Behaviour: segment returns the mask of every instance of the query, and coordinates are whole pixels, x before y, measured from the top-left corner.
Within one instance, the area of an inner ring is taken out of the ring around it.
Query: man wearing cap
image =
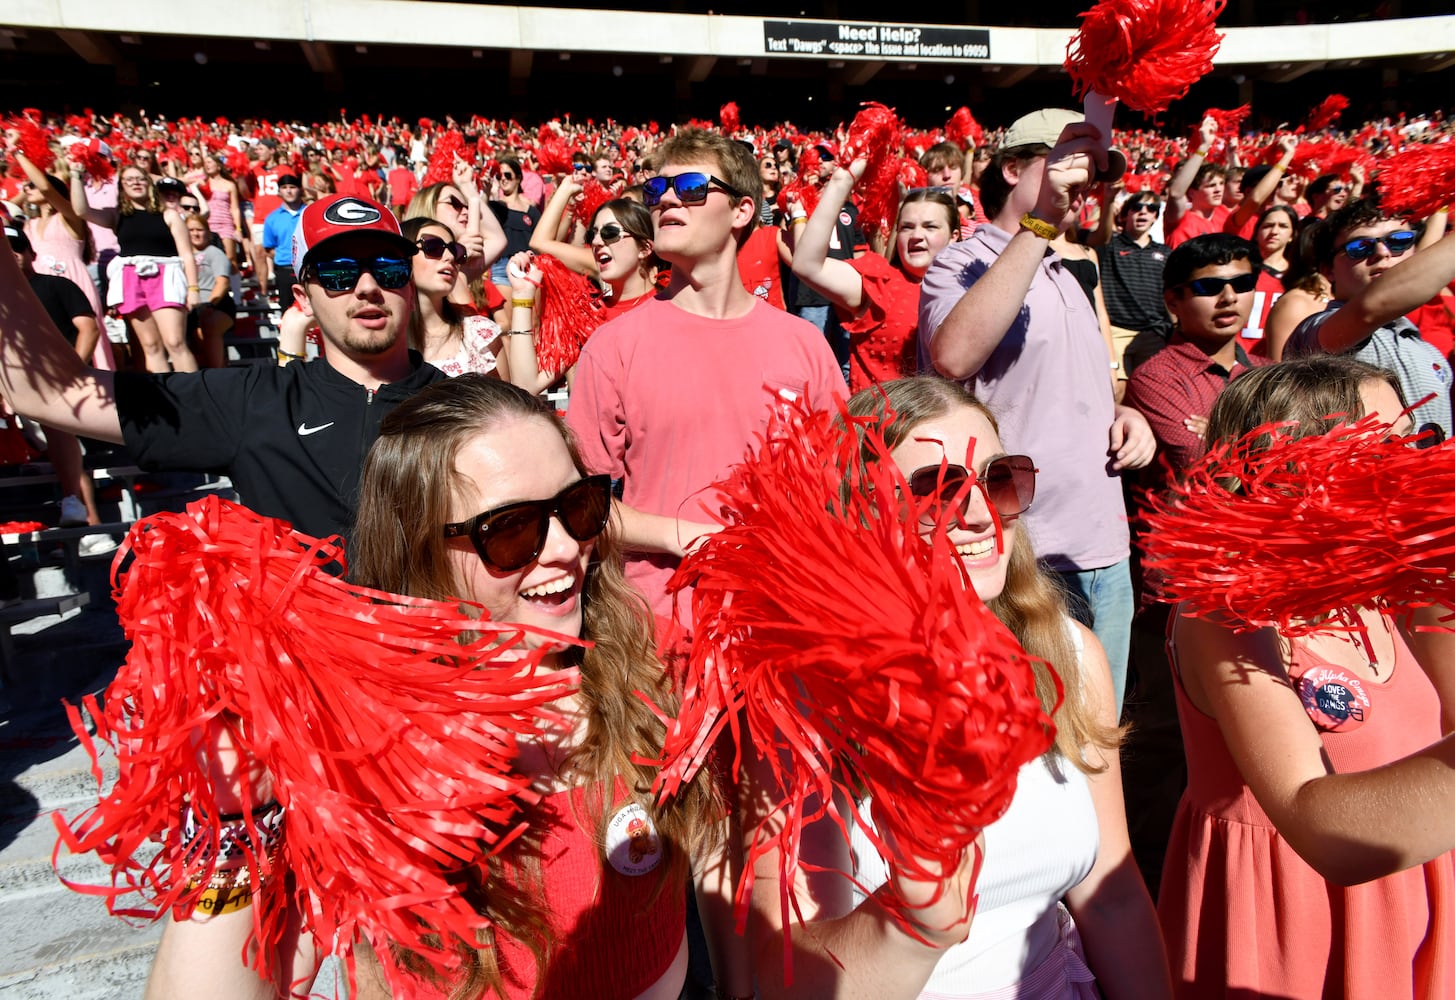
[[[151,470],[226,471],[243,501],[259,514],[286,519],[304,533],[322,537],[346,531],[352,515],[363,460],[384,415],[408,396],[445,376],[408,349],[405,335],[414,298],[410,261],[417,248],[402,236],[398,222],[386,208],[360,197],[335,197],[314,202],[302,213],[293,240],[293,259],[299,262],[298,307],[318,322],[327,346],[325,356],[311,363],[147,375],[98,371],[85,366],[56,331],[22,280],[12,257],[0,257],[0,391],[20,414],[73,433],[127,445],[140,467]]]
[[[1144,190],[1128,195],[1117,214],[1120,230],[1098,249],[1101,288],[1112,329],[1115,368],[1114,373],[1119,382],[1126,382],[1135,366],[1164,347],[1171,332],[1171,322],[1163,299],[1162,273],[1171,248],[1153,238],[1152,229],[1157,220],[1161,202],[1155,193]]]
[[[1097,175],[1114,182],[1125,170],[1125,156],[1102,145],[1098,131],[1075,112],[1051,109],[1029,114],[1012,124],[981,181],[981,197],[988,219],[968,240],[952,244],[937,256],[922,284],[919,333],[921,367],[964,382],[996,412],[1007,447],[1034,456],[1040,472],[1035,506],[1024,515],[1037,555],[1063,578],[1075,613],[1098,634],[1110,661],[1120,711],[1133,611],[1129,536],[1119,474],[1148,464],[1156,444],[1146,420],[1134,410],[1115,404],[1107,349],[1089,300],[1048,242],[1075,224],[1088,186]]]
[[[272,261],[274,286],[278,291],[280,311],[285,312],[292,306],[294,299],[293,289],[296,276],[293,267],[292,243],[294,234],[303,211],[302,188],[300,178],[294,173],[285,173],[278,177],[278,191],[283,203],[267,216],[263,225],[262,244],[266,257]]]

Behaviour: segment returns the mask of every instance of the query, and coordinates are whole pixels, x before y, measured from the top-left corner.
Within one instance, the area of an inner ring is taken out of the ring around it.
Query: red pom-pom
[[[967,107],[962,106],[956,110],[945,126],[946,138],[962,149],[966,149],[972,146],[978,147],[983,144],[984,133],[983,128]]]
[[[1294,439],[1287,426],[1267,425],[1234,442],[1213,448],[1164,495],[1149,495],[1144,566],[1162,580],[1166,601],[1182,601],[1192,615],[1230,615],[1241,629],[1274,626],[1289,635],[1321,629],[1324,616],[1355,606],[1399,605],[1406,608],[1455,603],[1455,440],[1422,451],[1388,435],[1388,428],[1371,416],[1353,425],[1344,424],[1325,434]]]
[[[538,147],[536,153],[537,162],[542,172],[552,174],[562,174],[571,172],[570,153],[561,135],[549,126],[543,126],[538,133]]]
[[[251,173],[251,162],[247,154],[243,150],[233,147],[228,147],[230,151],[227,156],[227,166],[234,177],[240,177]]]
[[[114,167],[110,159],[101,152],[101,142],[98,138],[83,142],[76,142],[69,145],[66,150],[68,160],[79,165],[92,180],[103,182],[109,179],[114,173]]]
[[[1246,104],[1230,110],[1208,109],[1204,114],[1204,119],[1211,118],[1217,123],[1217,137],[1225,141],[1237,139],[1241,125],[1251,112],[1251,106]]]
[[[729,102],[720,107],[720,115],[721,131],[725,134],[730,136],[738,130],[741,124],[739,108],[736,102]]]
[[[780,211],[787,212],[791,194],[803,207],[806,214],[812,215],[818,204],[820,193],[817,181],[821,165],[821,156],[815,147],[810,146],[803,151],[798,160],[796,179],[781,189],[776,204]]]
[[[1348,97],[1338,94],[1332,94],[1324,99],[1316,108],[1312,109],[1306,126],[1308,133],[1318,132],[1334,124],[1349,105]]]
[[[463,137],[457,130],[451,129],[442,134],[435,143],[429,159],[426,172],[421,181],[421,187],[437,183],[452,183],[454,175],[454,164],[456,157],[464,158],[465,146]]]
[[[1333,143],[1327,143],[1299,141],[1287,169],[1287,174],[1312,180],[1324,173],[1324,161],[1337,149]],[[1271,165],[1280,161],[1284,151],[1274,142],[1265,150],[1261,160],[1265,163]]]
[[[1215,30],[1215,20],[1226,5],[1226,0],[1102,0],[1083,14],[1081,28],[1068,44],[1065,66],[1071,75],[1078,98],[1092,92],[1115,99],[1130,108],[1154,115],[1165,111],[1172,101],[1185,96],[1191,86],[1212,70],[1212,59],[1224,37]]]
[[[579,198],[573,201],[571,206],[574,217],[584,225],[589,226],[590,221],[603,204],[612,199],[612,193],[592,175],[583,183],[583,190]]]
[[[915,160],[908,157],[901,157],[898,164],[898,182],[907,191],[928,186],[929,178],[926,170]]]
[[[778,852],[783,926],[790,925],[790,887],[799,864],[799,836],[803,823],[829,817],[847,838],[851,822],[863,827],[897,871],[932,879],[952,868],[980,830],[1001,815],[1013,796],[1018,768],[1050,747],[1053,727],[1035,696],[1032,663],[1011,634],[977,597],[944,529],[922,538],[919,517],[953,517],[949,504],[937,515],[909,492],[879,432],[867,420],[829,411],[810,412],[801,397],[775,413],[754,455],[714,488],[710,515],[726,526],[682,561],[671,587],[692,587],[693,633],[678,717],[670,725],[655,791],[669,797],[706,761],[722,731],[729,730],[739,752],[730,759],[736,774],[744,753],[758,753],[773,775],[773,787],[763,790],[768,814],[752,832],[747,867],[770,850]],[[875,834],[854,806],[844,815],[835,804],[835,789],[853,802],[868,792],[874,799]],[[738,917],[744,919],[751,886],[746,878],[737,887]],[[903,902],[884,892],[879,899],[902,920]],[[861,465],[861,444],[876,460]]]
[[[1376,176],[1379,187],[1379,201],[1384,212],[1391,216],[1413,220],[1425,219],[1455,202],[1451,181],[1455,174],[1455,143],[1416,145],[1385,160],[1379,165]]]
[[[38,122],[39,112],[34,109],[26,109],[26,115],[6,122],[7,128],[15,129],[18,133],[17,143],[20,151],[34,165],[43,172],[49,172],[53,165],[55,157],[50,147],[47,134]]]
[[[328,563],[343,559],[340,546],[294,533],[285,524],[211,496],[178,513],[163,513],[134,524],[113,566],[137,556],[117,588],[118,612],[132,649],[101,702],[88,695],[83,703],[95,726],[94,740],[76,706],[69,707],[72,725],[102,782],[99,742],[115,755],[119,774],[98,805],[69,822],[55,816],[62,843],[73,852],[93,851],[113,869],[111,887],[72,887],[103,896],[114,913],[133,917],[190,916],[208,879],[217,868],[219,805],[234,788],[219,788],[198,750],[224,731],[246,760],[256,760],[272,778],[274,798],[287,809],[280,858],[291,878],[258,879],[269,865],[247,849],[254,890],[253,927],[261,946],[251,960],[267,980],[291,902],[320,948],[351,947],[361,934],[373,943],[394,996],[443,996],[444,988],[401,968],[388,942],[416,950],[445,978],[459,965],[452,939],[471,941],[486,922],[460,892],[459,875],[518,833],[517,797],[531,801],[527,778],[510,773],[516,735],[534,728],[548,701],[566,694],[574,679],[534,673],[537,655],[516,648],[524,630],[473,618],[455,602],[432,602],[356,588],[328,574]],[[187,850],[178,826],[189,804],[207,833]],[[240,791],[244,812],[256,805],[247,786]],[[139,891],[147,906],[123,899]]]
[[[855,185],[859,195],[860,220],[865,232],[887,233],[894,224],[899,202],[899,170],[898,151],[901,145],[902,124],[893,110],[878,102],[866,102],[850,124],[842,152],[842,161],[847,164],[863,157],[867,161],[864,173]]]
[[[538,298],[539,325],[535,335],[537,363],[540,370],[554,374],[561,374],[575,364],[587,339],[607,317],[596,288],[589,278],[570,270],[567,266],[551,255],[541,254],[532,261],[542,274]]]

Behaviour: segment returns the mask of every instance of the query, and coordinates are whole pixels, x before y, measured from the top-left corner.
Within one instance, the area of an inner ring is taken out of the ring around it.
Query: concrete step
[[[162,927],[161,923],[130,923],[109,915],[99,897],[85,896],[58,888],[55,892],[7,902],[0,911],[7,946],[0,950],[0,997],[82,998],[139,997]]]

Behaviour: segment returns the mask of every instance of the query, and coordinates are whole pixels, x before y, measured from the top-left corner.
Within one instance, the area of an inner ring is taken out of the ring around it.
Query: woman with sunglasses
[[[796,203],[790,207],[789,227],[802,227],[794,247],[792,270],[798,278],[829,301],[850,337],[850,390],[854,391],[911,374],[917,369],[915,354],[918,323],[919,284],[936,255],[955,238],[961,221],[951,192],[927,188],[910,191],[901,202],[888,261],[872,252],[846,260],[828,257],[830,242],[837,234],[840,211],[867,163],[857,159],[846,169],[838,167],[824,185],[815,211],[810,219]]]
[[[834,821],[825,818],[803,830],[801,861],[827,870],[794,887],[807,926],[793,928],[794,966],[792,987],[778,982],[783,972],[777,856],[770,854],[756,864],[753,896],[759,985],[763,995],[806,998],[871,996],[883,1000],[929,997],[1081,1000],[1171,996],[1168,972],[1152,904],[1131,857],[1121,792],[1117,724],[1110,671],[1098,639],[1069,616],[1060,586],[1039,564],[1018,519],[1034,500],[1036,470],[1030,457],[1005,454],[993,415],[957,383],[927,376],[891,381],[855,394],[848,403],[849,416],[869,419],[886,442],[910,492],[938,497],[958,511],[948,527],[967,581],[1038,662],[1036,692],[1057,726],[1053,749],[1021,769],[1009,811],[983,831],[984,864],[976,880],[965,867],[935,884],[895,877],[907,900],[926,900],[909,914],[924,938],[918,941],[886,916],[872,895],[891,875],[868,835],[855,830],[851,851],[839,833],[814,829]],[[922,521],[921,533],[940,530]],[[873,802],[862,803],[872,819]]]
[[[146,369],[151,372],[198,371],[197,361],[186,343],[186,315],[201,302],[196,265],[181,212],[163,207],[150,175],[139,165],[129,165],[119,171],[117,207],[97,210],[88,204],[82,183],[71,183],[71,201],[76,214],[87,222],[115,230],[120,250],[109,266],[108,305],[116,306],[129,324],[145,356]],[[80,181],[79,174],[73,172],[73,181]]]
[[[581,181],[575,176],[562,179],[530,238],[529,250],[554,256],[572,270],[596,280],[601,287],[608,313],[612,317],[626,312],[650,298],[656,291],[656,281],[661,263],[652,251],[652,227],[650,214],[641,204],[625,198],[617,198],[603,204],[592,217],[584,233],[584,246],[551,238],[551,234],[558,232],[568,207],[583,190]]]
[[[1428,608],[1402,620],[1377,607],[1343,608],[1351,623],[1295,639],[1270,628],[1236,630],[1229,621],[1173,615],[1169,646],[1189,775],[1166,854],[1158,906],[1180,999],[1262,996],[1307,1000],[1329,997],[1372,997],[1428,1000],[1455,995],[1455,826],[1455,738],[1442,737],[1455,700],[1448,635],[1420,631],[1445,612]],[[1231,382],[1208,416],[1208,447],[1228,444],[1275,422],[1300,439],[1373,414],[1399,436],[1414,430],[1393,374],[1347,357],[1317,356],[1256,369]],[[1233,549],[1257,544],[1230,532],[1219,540]]]
[[[521,162],[511,155],[499,159],[496,175],[494,197],[487,207],[493,213],[505,236],[505,246],[501,255],[492,268],[491,279],[503,295],[509,295],[509,279],[506,262],[516,254],[529,250],[531,240],[540,218],[540,207],[522,191],[523,173]]]
[[[654,656],[650,617],[642,598],[625,583],[607,476],[589,476],[560,421],[530,394],[497,380],[469,374],[422,390],[385,417],[365,466],[349,556],[351,578],[357,585],[428,599],[470,601],[495,619],[589,641],[547,651],[544,668],[579,667],[580,690],[553,705],[571,724],[519,740],[516,766],[544,798],[524,812],[529,830],[489,864],[477,903],[494,927],[480,943],[456,943],[465,967],[445,993],[466,1000],[493,996],[563,1000],[583,996],[677,1000],[686,978],[685,899],[689,872],[716,872],[723,836],[723,806],[707,770],[664,806],[650,794],[655,769],[641,761],[660,752],[666,727],[642,695],[671,712],[677,703],[667,674]],[[167,925],[146,996],[256,996],[260,983],[240,959],[253,920],[245,911]],[[389,995],[373,950],[397,945],[377,940],[357,945],[359,1000],[381,1000]],[[721,960],[718,982],[729,996],[751,996],[750,969]],[[698,874],[699,893],[725,915],[731,903],[707,875]],[[290,974],[308,981],[313,958],[302,951]]]
[[[759,220],[764,227],[774,225],[774,215],[776,202],[781,186],[781,172],[775,156],[770,154],[758,158],[759,172],[762,182],[762,193]]]
[[[209,229],[222,240],[224,252],[230,261],[238,261],[239,232],[238,221],[242,218],[239,188],[219,155],[210,151],[203,155],[203,164],[206,175],[206,198],[209,210],[206,219]]]
[[[488,374],[497,370],[503,343],[500,327],[488,317],[470,312],[448,299],[466,256],[465,248],[454,239],[449,225],[426,218],[409,218],[400,225],[404,237],[414,242],[419,249],[413,260],[413,278],[416,296],[409,326],[410,347],[420,353],[426,361],[452,377],[470,373]]]
[[[422,188],[410,199],[404,218],[426,218],[450,226],[454,240],[463,245],[467,256],[456,277],[450,300],[457,304],[473,308],[480,304],[492,312],[502,304],[500,296],[487,294],[477,300],[471,285],[491,270],[506,247],[506,237],[492,213],[486,209],[469,164],[457,157],[453,169],[453,183],[436,183]]]

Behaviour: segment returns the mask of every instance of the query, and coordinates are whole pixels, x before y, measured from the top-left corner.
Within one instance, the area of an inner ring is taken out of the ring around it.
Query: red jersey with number
[[[1260,267],[1254,294],[1254,299],[1247,326],[1240,332],[1239,339],[1245,351],[1251,354],[1267,357],[1268,353],[1265,340],[1265,331],[1269,314],[1274,304],[1283,293],[1284,287],[1282,281]]]
[[[255,168],[253,172],[256,191],[253,199],[254,207],[254,218],[261,222],[277,208],[283,204],[279,191],[278,178],[289,171],[288,167],[276,166]]]

